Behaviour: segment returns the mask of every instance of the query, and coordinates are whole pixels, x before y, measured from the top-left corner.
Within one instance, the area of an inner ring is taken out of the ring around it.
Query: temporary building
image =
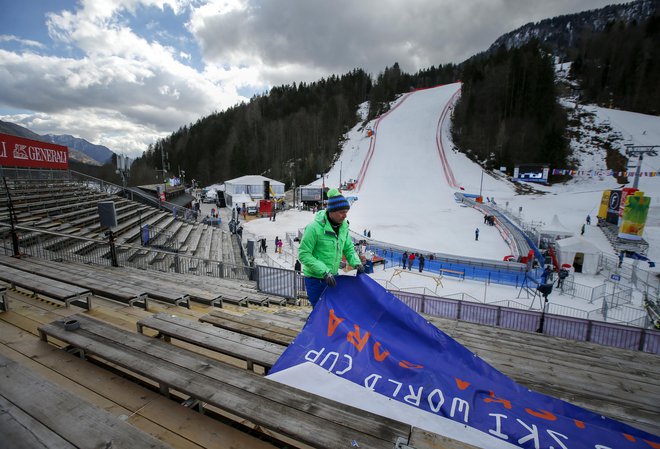
[[[574,232],[571,231],[562,224],[559,220],[558,216],[555,214],[550,224],[539,229],[539,241],[537,242],[537,246],[542,247],[541,242],[544,241],[551,243],[559,239],[563,239],[574,236]]]
[[[585,274],[597,274],[601,255],[601,251],[596,245],[581,237],[576,236],[555,241],[559,262],[562,265],[568,264],[573,267],[576,272],[581,272]]]
[[[231,207],[236,206],[242,206],[243,203],[249,203],[257,204],[257,201],[265,198],[265,190],[268,189],[270,196],[278,200],[284,197],[284,192],[285,184],[279,181],[259,175],[247,175],[230,180],[225,181],[225,198],[227,206]]]

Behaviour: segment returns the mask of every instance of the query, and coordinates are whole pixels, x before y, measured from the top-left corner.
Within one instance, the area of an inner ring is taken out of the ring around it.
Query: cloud
[[[434,65],[461,62],[474,54],[484,50],[499,36],[531,21],[605,5],[603,0],[586,0],[577,5],[568,0],[540,1],[516,0],[473,0],[451,1],[411,0],[404,2],[393,0],[336,0],[332,1],[310,0],[250,1],[235,2],[231,8],[220,8],[226,2],[212,2],[192,11],[189,28],[200,42],[205,58],[210,62],[262,67],[264,83],[272,85],[273,81],[283,79],[312,81],[322,74],[343,73],[359,66],[375,75],[397,61],[404,71],[412,72]]]
[[[15,42],[23,46],[39,48],[44,48],[44,45],[42,43],[32,40],[26,39],[22,39],[16,36],[12,35],[0,35],[0,42]]]
[[[82,51],[83,57],[46,56],[30,52],[16,53],[0,49],[0,83],[3,87],[0,97],[0,103],[14,110],[36,112],[29,119],[23,118],[20,123],[42,134],[47,132],[75,134],[96,143],[116,142],[129,147],[136,152],[141,152],[156,138],[165,136],[178,128],[214,111],[221,110],[245,99],[237,93],[235,87],[220,84],[224,80],[233,78],[226,73],[210,77],[208,72],[201,73],[179,61],[187,58],[177,50],[140,37],[116,18],[121,11],[113,2],[94,2],[83,3],[83,8],[75,12],[66,11],[48,16],[47,24],[50,36],[57,42]],[[136,137],[120,138],[121,133],[129,137],[134,132]]]
[[[358,2],[346,0],[80,0],[74,8],[45,13],[46,22],[35,25],[47,29],[50,42],[24,39],[11,30],[0,39],[9,45],[0,49],[0,108],[17,112],[1,119],[15,118],[38,133],[65,133],[83,137],[93,142],[139,153],[156,140],[202,117],[246,100],[239,92],[262,93],[272,86],[302,81],[308,82],[361,67],[374,75],[396,62],[407,72],[449,62],[457,63],[488,47],[497,37],[527,22],[605,5],[605,0],[533,0],[449,0],[441,2],[430,0],[362,0]]]

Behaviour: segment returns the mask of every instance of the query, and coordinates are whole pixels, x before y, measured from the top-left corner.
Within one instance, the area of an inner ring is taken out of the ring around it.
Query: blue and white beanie
[[[327,212],[332,212],[342,210],[346,210],[350,209],[350,205],[344,196],[340,193],[338,189],[334,188],[328,191],[327,195],[328,199],[327,206]]]

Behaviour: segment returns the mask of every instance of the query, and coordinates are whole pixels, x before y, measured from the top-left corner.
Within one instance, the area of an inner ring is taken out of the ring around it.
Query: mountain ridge
[[[609,23],[618,22],[630,23],[634,21],[640,22],[653,16],[660,8],[660,0],[640,0],[629,3],[610,5],[604,7],[571,14],[562,15],[551,18],[547,18],[537,22],[530,22],[497,38],[485,53],[492,53],[502,46],[508,49],[518,48],[533,39],[538,39],[541,43],[552,46],[554,51],[577,47],[580,43],[584,32],[602,32]]]
[[[52,134],[40,135],[22,126],[13,123],[0,120],[0,132],[7,134],[39,141],[47,143],[54,143],[60,145],[67,146],[69,150],[69,159],[89,165],[101,166],[108,162],[115,153],[111,150],[104,146],[91,143],[85,139],[79,138],[69,135],[54,135]]]

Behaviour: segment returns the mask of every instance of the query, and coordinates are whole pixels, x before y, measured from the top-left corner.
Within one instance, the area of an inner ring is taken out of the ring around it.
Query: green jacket
[[[340,226],[337,234],[333,229],[326,214],[326,210],[322,210],[317,213],[313,222],[306,226],[299,248],[299,259],[303,266],[303,274],[308,277],[323,278],[326,273],[336,275],[343,255],[351,266],[355,266],[361,263],[350,237],[348,223],[346,219]]]

